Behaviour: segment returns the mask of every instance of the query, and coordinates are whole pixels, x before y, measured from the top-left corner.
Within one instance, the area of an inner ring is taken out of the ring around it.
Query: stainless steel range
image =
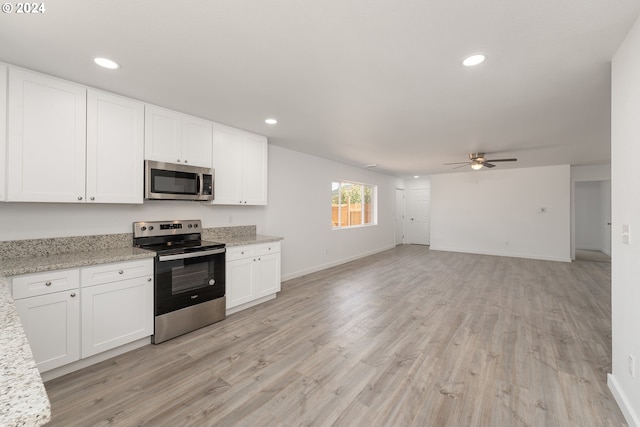
[[[155,251],[157,255],[154,262],[155,280],[154,298],[155,320],[155,330],[151,341],[156,344],[224,319],[226,310],[225,283],[225,245],[222,243],[201,241],[201,220],[169,221],[137,222],[133,223],[133,244],[138,247]]]

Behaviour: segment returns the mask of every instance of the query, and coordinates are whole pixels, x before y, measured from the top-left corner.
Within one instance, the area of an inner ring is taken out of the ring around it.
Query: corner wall
[[[608,377],[608,384],[630,426],[640,427],[640,221],[640,202],[638,186],[640,182],[640,169],[636,164],[640,155],[640,21],[638,19],[612,61],[612,257],[612,372]],[[625,224],[630,226],[631,234],[629,244],[624,244],[622,240],[622,228]],[[631,376],[629,358],[631,354],[635,359],[635,376]]]
[[[431,175],[431,249],[558,261],[570,262],[570,167],[566,165],[544,167]]]
[[[384,250],[395,247],[395,188],[404,186],[403,181],[392,176],[327,160],[276,146],[269,146],[269,203],[266,214],[266,229],[271,234],[285,237],[282,243],[282,277],[286,280],[336,265]],[[331,183],[335,179],[377,185],[378,225],[366,226],[349,229],[333,230],[331,223]]]

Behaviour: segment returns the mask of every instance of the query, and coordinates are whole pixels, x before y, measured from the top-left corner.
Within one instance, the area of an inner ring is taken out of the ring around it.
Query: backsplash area
[[[111,234],[67,237],[5,241],[0,241],[0,259],[12,259],[28,257],[38,257],[68,253],[89,252],[132,246],[133,233],[120,233],[118,234]],[[204,240],[216,241],[216,239],[225,239],[244,236],[256,235],[256,225],[249,226],[237,226],[206,228],[202,229],[202,236]]]

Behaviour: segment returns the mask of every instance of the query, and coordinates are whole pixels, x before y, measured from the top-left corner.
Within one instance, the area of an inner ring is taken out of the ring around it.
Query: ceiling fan
[[[485,159],[485,153],[470,153],[469,156],[470,161],[466,162],[446,163],[443,165],[461,165],[454,169],[460,168],[465,166],[470,165],[472,169],[477,170],[481,169],[483,167],[492,168],[497,166],[491,163],[500,162],[510,162],[517,161],[517,158],[497,159]]]

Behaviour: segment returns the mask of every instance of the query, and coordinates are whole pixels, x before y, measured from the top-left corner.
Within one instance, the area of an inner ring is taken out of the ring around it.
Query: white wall
[[[602,231],[604,222],[602,207],[602,186],[600,181],[582,181],[575,184],[575,247],[579,249],[596,250],[600,251],[604,250],[604,236]]]
[[[403,185],[401,180],[384,174],[323,159],[275,146],[269,146],[269,202],[266,218],[266,228],[270,234],[283,236],[282,272],[284,280],[332,266],[395,246],[395,188]],[[332,180],[345,180],[369,184],[378,185],[378,225],[350,229],[332,230],[331,219],[331,184]]]
[[[0,240],[7,240],[132,232],[132,222],[147,220],[186,219],[201,219],[204,227],[216,227],[234,225],[256,225],[258,233],[285,237],[282,243],[282,277],[286,279],[341,263],[395,246],[394,239],[394,220],[395,186],[402,186],[402,181],[387,175],[330,161],[269,145],[269,165],[268,206],[213,206],[198,202],[164,201],[147,201],[142,205],[123,205],[24,203],[0,203]],[[348,230],[333,231],[331,225],[331,182],[334,178],[378,185],[378,225]]]
[[[608,383],[630,426],[640,426],[640,200],[638,186],[640,182],[640,169],[637,164],[640,153],[640,20],[638,20],[616,54],[612,62],[612,220],[612,371],[609,376]],[[630,244],[623,244],[621,236],[623,224],[629,225],[631,233]],[[635,378],[629,373],[629,354],[635,357]]]
[[[570,166],[559,166],[431,175],[431,249],[561,261],[570,261]]]

